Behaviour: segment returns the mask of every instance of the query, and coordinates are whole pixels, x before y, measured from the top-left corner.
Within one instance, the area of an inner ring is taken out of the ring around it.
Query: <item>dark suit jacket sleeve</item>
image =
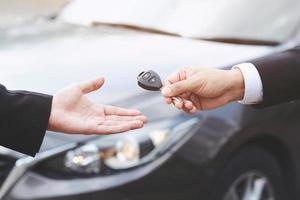
[[[290,50],[265,57],[251,61],[256,67],[260,75],[262,81],[263,87],[263,101],[260,106],[264,107],[286,102],[300,98],[300,46]]]
[[[33,156],[38,152],[47,128],[52,104],[52,96],[41,94],[23,91],[9,91],[2,85],[0,85],[0,145],[7,147],[20,152],[26,154]]]

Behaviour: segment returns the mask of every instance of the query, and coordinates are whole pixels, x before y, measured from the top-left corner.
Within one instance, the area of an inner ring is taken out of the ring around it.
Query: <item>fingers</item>
[[[84,93],[88,93],[98,90],[104,83],[104,78],[100,77],[101,78],[98,78],[84,82],[80,83],[79,86],[82,92]]]
[[[105,104],[104,109],[106,115],[110,115],[127,116],[134,116],[141,115],[141,112],[139,110],[131,109],[127,109],[113,106],[107,105],[106,106]]]
[[[174,96],[178,96],[178,95],[183,93],[189,91],[189,87],[188,87],[190,83],[190,79],[187,79],[187,76],[186,71],[184,68],[175,72],[166,78],[165,83],[165,87],[163,87],[162,92],[163,95],[167,97]]]
[[[191,101],[185,100],[184,102],[184,106],[187,110],[191,110],[195,107]]]
[[[106,116],[105,119],[108,120],[121,121],[125,122],[138,120],[143,122],[144,123],[148,122],[147,121],[147,117],[142,115],[136,116],[124,116],[112,115],[108,115],[110,116]]]
[[[186,80],[180,81],[173,84],[164,86],[161,91],[162,94],[167,97],[178,96],[183,93],[191,91],[193,87],[193,84],[192,79],[188,79]]]
[[[96,119],[96,130],[91,133],[92,134],[112,134],[124,132],[135,129],[142,128],[147,121],[147,117],[141,114],[141,112],[137,110],[131,109],[127,109],[108,105],[104,105],[104,106],[101,105],[100,109],[104,110],[105,117],[103,118]]]
[[[172,104],[173,102],[172,98],[170,97],[164,97],[165,102],[168,104]]]
[[[193,102],[189,100],[184,99],[181,108],[178,109],[180,109],[189,114],[194,114],[197,110],[197,109]],[[178,107],[176,104],[177,109]]]
[[[137,121],[133,121],[125,123],[123,122],[124,123],[109,122],[111,123],[115,123],[113,124],[99,125],[97,128],[96,133],[99,134],[113,134],[120,133],[135,129],[142,128],[143,126],[143,122],[139,120],[135,120]],[[107,123],[109,123],[108,121]]]
[[[194,113],[198,110],[197,109],[193,102],[187,99],[181,97],[179,102],[178,100],[176,101],[173,100],[173,103],[176,108],[180,110],[182,110],[190,114],[193,113]]]
[[[165,85],[169,85],[179,81],[182,79],[180,79],[180,75],[179,71],[177,71],[173,73],[167,77],[165,81]]]
[[[191,100],[196,108],[200,110],[203,110],[202,105],[202,103],[200,99],[197,95],[192,94],[190,97]]]
[[[191,109],[182,108],[184,109],[182,110],[188,114],[195,114],[197,112],[197,108],[195,107],[194,107]]]
[[[131,121],[117,120],[113,119],[111,120],[106,120],[100,123],[99,125],[108,125],[112,126],[119,125],[129,125],[127,124],[135,126],[138,125],[140,126],[144,124],[144,122],[140,120],[129,120]]]
[[[184,104],[186,100],[182,98],[176,97],[177,98],[172,98],[172,102],[175,107],[179,109],[183,109],[184,108]]]
[[[127,124],[123,124],[125,125],[117,125],[113,126],[107,125],[102,125],[98,127],[96,131],[98,131],[95,133],[103,135],[110,134],[114,134],[124,132],[131,130],[131,126]]]

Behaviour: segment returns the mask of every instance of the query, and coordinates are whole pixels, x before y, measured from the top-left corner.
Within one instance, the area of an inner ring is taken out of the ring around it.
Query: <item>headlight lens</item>
[[[122,162],[134,162],[138,160],[139,156],[139,145],[137,141],[134,138],[128,137],[122,140],[118,141],[116,145],[116,150],[117,152],[116,157]]]
[[[199,121],[195,118],[194,118],[178,123],[174,123],[174,121],[165,121],[157,123],[153,123],[141,130],[137,130],[124,134],[101,137],[73,150],[68,151],[65,155],[65,167],[69,170],[81,173],[89,174],[90,173],[101,173],[101,168],[109,168],[114,170],[127,169],[149,162],[153,160],[162,153],[175,144],[180,140],[188,135],[187,132]]]
[[[115,154],[114,154],[103,159],[105,164],[110,167],[114,169],[117,169],[128,168],[135,165],[139,161],[140,157],[140,149],[138,141],[135,138],[131,137],[126,137],[116,142],[115,148]]]
[[[65,158],[65,166],[73,171],[79,172],[82,173],[99,173],[100,171],[100,167],[101,165],[99,161],[100,159],[100,155],[99,150],[97,146],[92,144],[88,144],[80,147],[74,150],[70,151],[67,152]]]
[[[157,146],[161,144],[167,139],[167,135],[169,131],[170,130],[164,129],[166,130],[159,130],[151,132],[150,131],[149,137],[151,138],[152,142],[155,145],[153,146]]]

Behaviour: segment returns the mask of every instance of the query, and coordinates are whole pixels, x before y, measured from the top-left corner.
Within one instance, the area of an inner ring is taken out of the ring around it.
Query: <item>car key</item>
[[[137,78],[138,82],[138,85],[142,88],[146,90],[155,91],[159,91],[162,89],[163,85],[160,77],[157,73],[152,70],[147,70],[149,71],[144,71],[139,74]],[[176,102],[182,102],[182,100],[180,98],[176,97],[172,97],[173,101],[173,103]]]

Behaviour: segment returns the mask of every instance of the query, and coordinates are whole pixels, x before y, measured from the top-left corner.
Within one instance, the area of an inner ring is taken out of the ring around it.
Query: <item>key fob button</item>
[[[144,71],[138,75],[137,80],[138,80],[138,84],[141,88],[152,91],[159,91],[162,86],[162,83],[160,78],[158,74],[152,70],[147,70],[149,71]]]
[[[152,75],[150,74],[152,73],[148,72],[146,73],[141,77],[146,80]]]
[[[156,82],[156,77],[154,76],[150,78],[149,81],[151,84]]]

